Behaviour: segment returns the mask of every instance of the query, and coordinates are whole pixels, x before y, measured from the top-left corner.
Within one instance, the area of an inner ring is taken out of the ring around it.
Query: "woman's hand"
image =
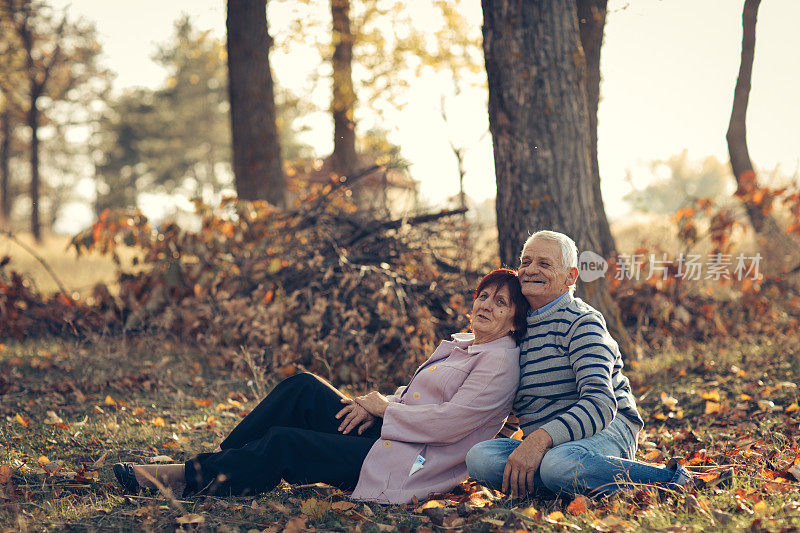
[[[371,414],[363,407],[352,400],[344,397],[340,402],[348,404],[334,416],[338,419],[344,417],[338,429],[342,434],[346,434],[358,427],[358,434],[361,435],[367,429],[374,424],[375,417]]]
[[[366,395],[357,397],[355,398],[355,402],[359,404],[371,414],[378,417],[383,417],[387,407],[390,403],[383,395],[376,391],[373,391]]]

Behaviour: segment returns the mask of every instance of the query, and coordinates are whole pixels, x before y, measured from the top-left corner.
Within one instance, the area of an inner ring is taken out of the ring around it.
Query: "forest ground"
[[[692,489],[657,494],[638,486],[614,496],[592,500],[513,501],[470,483],[427,503],[393,506],[350,502],[342,492],[324,486],[290,487],[286,484],[267,494],[237,498],[198,497],[180,500],[162,495],[126,496],[116,484],[110,466],[116,461],[182,461],[195,453],[211,450],[272,385],[254,380],[245,361],[233,361],[164,338],[102,338],[79,344],[56,339],[0,344],[0,523],[3,530],[160,530],[189,529],[231,531],[453,531],[582,530],[614,531],[630,529],[684,531],[748,529],[790,532],[800,526],[800,478],[798,389],[794,379],[800,368],[800,354],[795,346],[762,339],[751,342],[696,346],[690,350],[628,362],[628,373],[647,424],[640,438],[639,459],[664,464],[669,457],[681,457],[699,479]]]

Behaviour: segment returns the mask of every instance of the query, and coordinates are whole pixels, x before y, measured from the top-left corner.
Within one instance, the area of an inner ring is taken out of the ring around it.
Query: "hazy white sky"
[[[601,65],[603,79],[598,127],[600,167],[607,212],[612,218],[624,215],[628,208],[621,198],[631,187],[623,180],[628,169],[639,186],[649,178],[645,162],[687,150],[696,160],[711,154],[727,161],[725,138],[741,48],[741,11],[744,0],[610,0]],[[437,203],[457,193],[457,171],[447,138],[467,147],[465,188],[468,194],[479,199],[494,196],[495,188],[484,91],[474,90],[448,100],[449,127],[443,123],[439,111],[441,94],[446,90],[431,76],[417,81],[408,92],[408,104],[399,114],[387,116],[386,124],[392,126],[392,137],[412,164],[412,174],[421,181],[423,195]],[[796,96],[800,85],[800,35],[795,28],[800,16],[800,0],[767,0],[760,5],[753,82],[748,115],[748,137],[751,156],[756,166],[770,171],[777,166],[786,174],[793,174],[800,165],[800,107]],[[105,52],[105,65],[116,72],[115,89],[136,85],[155,87],[163,81],[164,72],[149,59],[159,43],[168,40],[174,20],[187,12],[199,28],[209,29],[224,39],[225,5],[223,0],[140,0],[134,3],[103,0],[56,0],[55,6],[69,5],[69,13],[95,21]],[[274,58],[273,71],[278,82],[302,94],[308,67],[314,63],[309,57]],[[326,116],[306,138],[322,156],[330,151],[332,126]],[[478,29],[481,23],[480,1],[474,0],[468,14]],[[410,9],[426,10],[425,0],[407,0]],[[273,34],[280,19],[271,20]],[[292,3],[284,0],[282,10]]]

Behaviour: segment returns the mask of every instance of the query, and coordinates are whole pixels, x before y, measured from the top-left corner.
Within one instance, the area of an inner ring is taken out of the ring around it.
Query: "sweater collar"
[[[569,306],[575,299],[571,291],[567,291],[567,292],[553,301],[543,307],[544,311],[537,314],[529,314],[527,318],[527,323],[532,324],[537,323],[553,316],[556,312]]]

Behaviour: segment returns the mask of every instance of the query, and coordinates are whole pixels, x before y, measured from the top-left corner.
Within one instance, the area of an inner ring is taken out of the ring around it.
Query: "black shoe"
[[[124,462],[122,463],[117,463],[113,465],[113,470],[117,480],[128,493],[137,494],[140,490],[140,486],[136,478],[133,467],[134,463],[128,462]]]

